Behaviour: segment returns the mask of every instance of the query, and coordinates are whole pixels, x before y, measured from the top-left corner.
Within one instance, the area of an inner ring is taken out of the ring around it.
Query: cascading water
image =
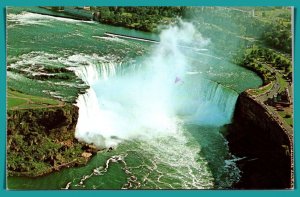
[[[185,55],[187,51],[184,46],[193,45],[192,49],[201,48],[210,42],[202,39],[201,35],[197,33],[191,24],[182,22],[179,27],[172,27],[162,32],[160,44],[156,46],[150,56],[139,62],[131,63],[113,63],[101,58],[97,57],[97,61],[90,61],[84,56],[73,56],[69,59],[83,64],[70,68],[90,87],[86,93],[78,97],[79,115],[75,137],[82,141],[94,144],[99,147],[114,147],[128,140],[139,143],[138,147],[143,151],[136,153],[149,155],[150,160],[155,159],[152,163],[156,166],[160,163],[165,163],[178,170],[175,174],[169,172],[165,174],[155,169],[151,174],[159,173],[157,181],[151,180],[155,187],[161,188],[165,183],[160,181],[161,177],[167,177],[171,180],[181,180],[179,185],[167,183],[167,188],[200,188],[227,187],[239,177],[237,172],[221,181],[222,174],[229,171],[239,171],[234,165],[226,166],[226,159],[230,159],[230,157],[223,158],[212,167],[216,171],[214,176],[210,171],[204,158],[198,156],[201,146],[205,147],[208,142],[202,142],[198,145],[189,146],[185,144],[191,144],[194,133],[188,134],[187,130],[199,131],[206,135],[218,136],[218,127],[230,122],[237,96],[236,92],[208,79],[193,75],[188,75],[189,69],[193,67]],[[120,159],[125,165],[128,153],[108,158],[105,171],[98,170],[102,167],[94,169],[94,173],[84,176],[76,187],[84,186],[84,182],[94,176],[106,173],[109,166],[110,160],[115,161],[115,157]],[[211,153],[207,160],[211,163],[217,156]],[[146,184],[147,177],[144,182],[136,182],[136,188]],[[211,138],[206,136],[207,140],[213,142],[216,137]],[[132,188],[128,181],[129,186],[125,184],[122,188]],[[213,178],[218,179],[217,184],[213,184]],[[205,134],[208,128],[212,134]],[[130,172],[130,166],[124,173]],[[200,43],[195,46],[195,39]],[[222,136],[216,138],[222,141]],[[143,169],[141,165],[138,169]]]
[[[164,133],[168,134],[176,132],[176,127],[178,124],[179,116],[187,123],[220,126],[230,122],[235,103],[238,94],[210,80],[185,75],[189,68],[189,63],[181,51],[180,44],[191,44],[195,39],[200,37],[196,32],[191,24],[181,22],[181,27],[173,27],[163,32],[161,36],[161,42],[157,47],[149,58],[140,63],[139,68],[132,72],[119,75],[116,71],[123,67],[121,64],[106,63],[94,65],[82,66],[75,69],[75,73],[87,83],[91,87],[86,94],[79,96],[78,100],[79,112],[79,118],[75,136],[79,139],[89,143],[93,143],[101,147],[107,147],[114,146],[120,142],[120,140],[152,135],[156,136]],[[207,42],[202,41],[199,45],[207,44]]]
[[[238,94],[234,91],[223,86],[215,82],[206,79],[200,78],[187,78],[184,83],[175,94],[176,101],[177,103],[175,107],[178,114],[183,115],[186,122],[190,122],[201,125],[206,125],[221,126],[230,123],[234,110],[234,108]]]

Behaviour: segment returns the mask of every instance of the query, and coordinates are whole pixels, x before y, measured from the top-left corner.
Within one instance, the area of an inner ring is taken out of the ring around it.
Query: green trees
[[[74,137],[74,133],[76,124],[76,120],[78,116],[78,108],[70,104],[69,104],[63,107],[31,109],[21,110],[8,110],[7,115],[8,119],[7,128],[7,172],[9,176],[39,176],[50,172],[55,169],[59,165],[76,161],[76,164],[84,163],[85,159],[81,155],[84,151],[84,144],[78,142]],[[59,113],[63,116],[58,117]]]
[[[64,10],[63,9],[63,7],[61,6],[55,6],[51,7],[51,10],[56,11]]]
[[[274,48],[279,50],[290,54],[292,49],[291,48],[292,45],[291,24],[287,22],[287,23],[282,22],[284,21],[280,21],[278,22],[273,24],[270,28],[271,29],[266,30],[262,36],[262,37],[265,41],[266,44]]]
[[[112,25],[122,26],[149,32],[153,32],[157,31],[158,25],[163,24],[168,24],[173,21],[174,21],[177,16],[179,17],[182,16],[183,8],[179,7],[94,7],[95,14],[94,15],[94,20],[104,23]]]
[[[275,72],[274,72],[269,69],[273,68],[274,69],[283,71],[287,77],[288,78],[292,79],[290,73],[292,69],[292,63],[289,57],[286,56],[274,50],[255,45],[254,45],[250,48],[246,49],[244,54],[242,58],[238,59],[240,61],[238,62],[234,62],[236,63],[246,67],[254,71],[259,74],[263,78],[264,82],[264,84],[266,84],[275,79]]]

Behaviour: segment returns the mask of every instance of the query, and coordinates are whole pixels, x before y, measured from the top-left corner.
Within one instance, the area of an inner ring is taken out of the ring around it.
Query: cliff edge
[[[46,108],[35,108],[27,109],[7,110],[7,172],[8,176],[31,176],[31,177],[43,175],[62,168],[85,164],[94,152],[86,145],[78,142],[74,137],[75,129],[78,117],[78,107],[70,104],[65,104],[62,106],[53,106]],[[86,152],[90,149],[89,153]]]
[[[263,104],[258,102],[250,96],[246,91],[239,95],[237,102],[232,123],[229,127],[226,137],[229,142],[230,151],[235,155],[242,158],[238,163],[238,165],[242,172],[241,180],[233,187],[237,189],[280,189],[293,188],[293,138],[269,112]]]

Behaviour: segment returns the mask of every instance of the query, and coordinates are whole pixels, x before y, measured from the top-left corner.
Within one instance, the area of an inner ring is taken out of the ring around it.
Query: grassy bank
[[[63,106],[65,104],[64,103],[57,100],[52,99],[48,98],[29,95],[17,91],[11,90],[13,89],[8,89],[7,92],[7,106],[8,110],[28,109],[32,108],[36,108],[40,107],[43,108],[59,106]]]

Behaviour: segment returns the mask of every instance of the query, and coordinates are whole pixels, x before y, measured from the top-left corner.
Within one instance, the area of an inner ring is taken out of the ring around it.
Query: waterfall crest
[[[219,126],[230,123],[232,118],[238,94],[234,91],[223,86],[213,81],[207,79],[199,78],[197,79],[186,79],[184,84],[179,88],[181,89],[175,92],[176,104],[174,107],[176,108],[177,114],[181,115],[185,117],[187,122],[193,123],[201,125],[208,125]]]

